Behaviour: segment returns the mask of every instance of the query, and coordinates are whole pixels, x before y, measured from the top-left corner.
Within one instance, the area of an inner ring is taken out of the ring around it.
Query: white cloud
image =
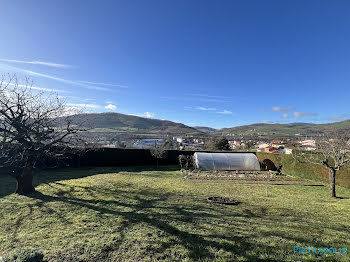
[[[272,110],[275,111],[280,112],[289,111],[293,110],[293,107],[272,107]]]
[[[100,105],[92,104],[73,104],[70,103],[66,105],[68,106],[82,108],[87,108],[96,109],[101,107]]]
[[[232,112],[227,110],[224,110],[220,112],[216,112],[219,114],[232,114]]]
[[[215,108],[209,108],[198,106],[200,107],[196,107],[196,109],[203,111],[214,111],[217,109]]]
[[[289,118],[289,114],[284,114],[283,113],[282,118]]]
[[[127,88],[129,87],[125,85],[113,84],[106,83],[96,82],[85,81],[79,80],[78,82],[91,85],[98,85],[109,86],[114,87]]]
[[[155,114],[151,112],[147,112],[143,113],[131,114],[128,115],[131,115],[141,117],[150,118],[154,118],[155,116]]]
[[[271,124],[274,122],[270,120],[263,120],[259,123],[267,124]]]
[[[111,110],[116,110],[117,107],[116,106],[112,104],[109,104],[103,108]]]
[[[150,112],[146,112],[145,111],[144,116],[148,118],[152,118],[156,115],[155,114]]]
[[[50,62],[38,61],[25,61],[21,60],[7,59],[0,59],[1,63],[2,62],[14,63],[25,64],[42,65],[51,67],[60,68],[69,68],[73,67],[72,65],[62,64],[54,63]]]

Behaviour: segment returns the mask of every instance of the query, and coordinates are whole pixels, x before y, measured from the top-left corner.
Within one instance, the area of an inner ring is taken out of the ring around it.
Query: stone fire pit
[[[219,204],[232,205],[237,205],[240,203],[232,198],[230,198],[214,196],[212,197],[208,197],[207,200],[208,202],[213,203]]]

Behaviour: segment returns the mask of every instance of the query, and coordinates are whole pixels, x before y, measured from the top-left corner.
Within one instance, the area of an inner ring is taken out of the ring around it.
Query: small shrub
[[[191,170],[195,169],[194,159],[193,156],[189,155],[179,155],[179,162],[181,169],[187,170]]]

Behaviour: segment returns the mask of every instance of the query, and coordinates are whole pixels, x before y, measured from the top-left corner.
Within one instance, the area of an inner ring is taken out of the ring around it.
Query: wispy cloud
[[[293,115],[295,117],[303,117],[308,115],[317,116],[318,114],[319,113],[304,112],[294,112]]]
[[[10,70],[8,71],[18,72],[26,74],[30,76],[35,76],[53,80],[67,84],[69,84],[82,87],[88,89],[103,91],[112,91],[112,90],[107,88],[101,87],[93,86],[76,81],[66,79],[46,74],[36,72],[12,66],[10,66],[6,64],[0,64],[0,68],[4,70]]]
[[[210,98],[197,98],[198,101],[205,102],[221,103],[226,103],[230,101],[221,99]]]
[[[96,99],[94,98],[84,98],[77,96],[65,95],[63,96],[58,96],[61,98],[76,100],[81,101],[87,101],[85,102],[92,101],[96,101]],[[67,92],[69,92],[68,90]]]
[[[62,64],[50,62],[38,61],[25,61],[21,60],[7,59],[0,59],[1,62],[13,63],[22,64],[42,65],[45,66],[59,68],[69,68],[73,67],[72,65]]]
[[[81,100],[86,101],[96,101],[96,99],[94,98],[84,98]]]
[[[215,108],[208,108],[200,106],[195,108],[202,111],[214,111],[217,109]]]
[[[103,108],[111,110],[116,110],[117,108],[117,106],[112,104],[109,104]]]
[[[290,111],[294,109],[293,107],[272,107],[272,111],[282,112],[286,111]]]
[[[68,84],[70,84],[83,87],[83,88],[95,90],[106,91],[112,91],[111,89],[100,87],[93,86],[85,84],[75,81],[65,79],[49,75],[31,71],[27,70],[25,70],[26,73],[30,75],[41,77],[49,79],[54,80]]]
[[[12,83],[6,82],[2,82],[3,85],[7,85],[16,87],[17,86],[23,88],[28,88],[34,90],[42,91],[47,92],[64,93],[71,93],[71,92],[64,90],[55,89],[43,88],[35,86],[19,84]]]
[[[334,115],[328,118],[328,120],[333,121],[341,121],[346,119],[349,118],[349,114],[343,114],[341,115]]]
[[[89,108],[94,109],[101,108],[101,106],[96,104],[75,104],[69,103],[66,105],[72,107],[85,108]]]
[[[221,98],[226,99],[229,97],[223,96],[218,96],[205,94],[191,93],[185,93],[185,95],[192,96],[200,97],[213,98]]]
[[[220,112],[216,112],[219,114],[234,114],[232,112],[227,110],[224,110]]]
[[[307,112],[294,112],[293,115],[295,117],[302,117],[308,114]]]
[[[189,93],[184,94],[191,97],[190,99],[193,100],[193,99],[204,102],[212,102],[216,103],[229,102],[226,100],[230,98],[229,97],[221,96],[211,95],[207,94]]]
[[[186,101],[187,101],[191,102],[195,100],[195,101],[208,102],[221,103],[230,102],[227,100],[214,98],[210,98],[198,96],[188,97],[179,97],[165,96],[161,96],[160,98],[168,100]]]
[[[282,118],[286,118],[284,119],[289,118],[290,115],[285,113],[285,114],[282,115]]]
[[[79,80],[78,82],[85,84],[92,85],[106,86],[115,87],[125,88],[129,88],[129,87],[125,85],[113,84],[105,83],[97,82],[83,81]]]

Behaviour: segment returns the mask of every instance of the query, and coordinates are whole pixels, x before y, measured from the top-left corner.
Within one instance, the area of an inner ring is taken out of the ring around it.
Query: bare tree
[[[350,136],[346,133],[341,131],[331,130],[332,131],[327,131],[321,139],[318,139],[316,146],[316,150],[312,152],[309,151],[293,150],[293,157],[300,162],[307,163],[322,165],[328,169],[329,173],[330,189],[330,193],[331,197],[336,197],[336,175],[339,170],[346,165],[350,164]]]
[[[27,78],[24,85],[19,84],[15,75],[7,78],[3,77],[0,84],[0,167],[5,168],[9,174],[17,180],[16,193],[25,195],[35,191],[32,183],[33,177],[33,172],[39,165],[40,161],[46,158],[53,159],[58,159],[64,156],[67,152],[71,152],[74,146],[81,146],[81,139],[76,135],[79,130],[77,127],[73,126],[69,117],[61,117],[67,115],[67,108],[64,103],[57,95],[55,96],[42,92],[37,92]]]
[[[156,158],[157,167],[158,169],[158,165],[159,159],[165,158],[167,154],[167,152],[164,146],[165,145],[158,145],[157,142],[156,140],[153,146],[150,150],[151,155],[155,158]]]

